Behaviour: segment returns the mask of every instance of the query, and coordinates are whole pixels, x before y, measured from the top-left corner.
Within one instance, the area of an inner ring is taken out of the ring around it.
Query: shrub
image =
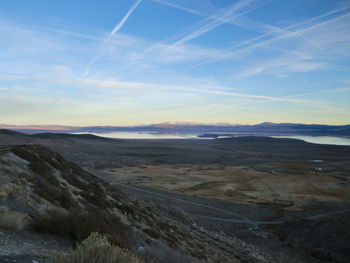
[[[0,199],[4,199],[8,197],[8,193],[4,191],[0,191]]]
[[[92,233],[88,238],[78,245],[76,249],[71,251],[67,255],[62,254],[58,255],[53,258],[53,263],[87,263],[85,262],[94,263],[101,263],[99,262],[108,263],[143,263],[144,261],[139,258],[126,249],[121,249],[120,247],[111,245],[106,237],[97,233]]]
[[[159,239],[163,236],[156,230],[151,228],[146,228],[148,229],[143,229],[143,232],[150,236],[151,237],[155,239]]]
[[[28,218],[26,214],[21,213],[13,211],[9,211],[3,210],[3,212],[0,212],[0,228],[2,228],[13,231],[18,231],[23,229],[27,226]]]
[[[35,176],[29,180],[35,185],[34,191],[35,193],[51,203],[56,205],[60,205],[64,208],[68,209],[74,206],[75,206],[75,202],[70,193],[65,189],[60,186],[56,186],[49,183],[46,179],[42,177]]]
[[[74,243],[80,242],[88,237],[91,233],[96,232],[107,235],[111,242],[121,247],[129,247],[131,242],[129,236],[129,228],[121,222],[119,218],[113,215],[96,208],[85,211],[69,211],[67,214],[57,210],[50,210],[47,214],[36,216],[33,226],[35,231],[44,232],[65,237],[71,239]]]
[[[53,176],[53,170],[50,165],[47,164],[40,156],[41,155],[33,154],[30,148],[28,147],[18,147],[12,149],[13,153],[20,157],[21,158],[29,162],[29,165],[30,169],[39,175],[43,177],[49,182],[54,185],[59,185],[59,183],[56,178],[56,177]],[[36,152],[40,150],[42,147],[31,146],[36,150]]]
[[[93,204],[102,209],[106,209],[110,207],[111,207],[111,205],[105,194],[103,192],[102,194],[98,192],[97,193],[82,191],[78,194],[85,199],[85,204],[89,204],[89,203]]]

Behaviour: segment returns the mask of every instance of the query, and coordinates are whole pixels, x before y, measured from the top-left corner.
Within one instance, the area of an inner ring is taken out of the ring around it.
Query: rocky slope
[[[47,258],[55,252],[68,250],[69,244],[80,242],[89,236],[91,232],[98,232],[107,235],[114,244],[128,249],[147,259],[155,259],[160,262],[268,262],[265,258],[247,248],[240,241],[216,237],[215,241],[219,246],[209,238],[203,239],[203,234],[185,228],[179,223],[167,219],[159,215],[156,208],[150,204],[146,205],[132,198],[74,164],[67,161],[59,155],[39,145],[0,146],[0,241],[7,245],[0,248],[0,258],[13,259],[22,258],[22,262],[34,258]],[[14,239],[8,236],[13,234],[26,245],[31,236],[38,239],[37,245],[33,244],[31,248],[24,251],[6,241]],[[205,236],[212,236],[209,232]]]

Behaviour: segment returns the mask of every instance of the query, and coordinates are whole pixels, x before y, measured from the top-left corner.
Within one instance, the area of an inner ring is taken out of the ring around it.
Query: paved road
[[[193,215],[205,218],[211,220],[216,221],[250,225],[256,228],[260,225],[269,225],[282,224],[286,222],[282,220],[276,221],[256,220],[247,218],[241,214],[201,203],[195,201],[187,200],[174,195],[173,193],[169,193],[161,192],[157,190],[152,191],[142,188],[121,183],[115,182],[110,183],[117,187],[130,190],[136,195],[135,191],[140,193],[165,199],[178,201],[195,207],[199,207],[211,210],[228,216],[230,218],[207,215],[191,213]],[[336,211],[309,216],[304,216],[303,219],[314,220],[332,215],[350,212],[350,209],[346,209],[344,210]]]
[[[175,200],[189,204],[199,207],[203,207],[204,208],[214,210],[223,213],[229,214],[229,215],[241,218],[241,220],[245,222],[246,220],[250,221],[247,218],[239,214],[234,212],[221,209],[211,206],[191,201],[176,197],[158,193],[149,191],[144,189],[140,189],[140,188],[124,184],[115,182],[114,182],[110,184],[117,185],[123,187],[121,188],[126,188],[130,189],[134,191],[142,192],[147,194],[164,198]]]
[[[170,194],[156,192],[129,185],[116,182],[110,184],[126,189],[125,188],[130,190],[140,192],[148,195],[179,201],[191,205],[195,207],[199,207],[207,209],[224,214],[230,216],[230,218],[218,217],[214,216],[206,215],[193,214],[193,215],[216,221],[228,222],[251,225],[251,226],[258,227],[258,225],[277,224],[285,223],[282,221],[269,221],[253,220],[246,217],[238,213],[218,208],[210,205],[206,205],[198,202],[192,201],[177,197],[174,197],[172,193],[168,193]]]

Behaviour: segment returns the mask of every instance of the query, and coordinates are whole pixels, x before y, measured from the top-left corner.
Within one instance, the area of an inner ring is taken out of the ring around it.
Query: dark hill
[[[0,129],[0,134],[7,135],[18,135],[25,136],[29,136],[29,135],[19,132],[11,130],[5,129]]]
[[[103,140],[107,141],[110,140],[114,140],[109,138],[104,137],[100,137],[95,135],[89,134],[78,134],[60,133],[38,133],[30,135],[35,138],[43,138],[47,139],[62,138],[69,138],[82,139],[99,140]]]
[[[337,131],[337,134],[346,136],[350,136],[350,127],[346,128],[345,128],[341,130]]]

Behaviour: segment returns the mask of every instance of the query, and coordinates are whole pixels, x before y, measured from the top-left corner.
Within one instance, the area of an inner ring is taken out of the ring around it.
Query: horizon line
[[[0,129],[16,129],[20,128],[25,129],[25,128],[29,129],[30,128],[34,130],[37,129],[41,129],[45,128],[48,130],[70,130],[79,128],[96,127],[105,127],[103,128],[112,127],[141,127],[162,125],[177,126],[185,125],[190,126],[198,126],[202,125],[211,126],[243,126],[247,125],[252,126],[264,124],[278,125],[279,124],[290,124],[311,125],[315,125],[338,126],[346,126],[350,125],[350,123],[346,124],[336,124],[316,123],[294,122],[271,122],[267,121],[255,123],[229,123],[221,122],[217,123],[195,122],[183,122],[178,121],[174,122],[163,122],[146,124],[124,125],[86,125],[78,126],[74,125],[52,124],[0,124]]]

